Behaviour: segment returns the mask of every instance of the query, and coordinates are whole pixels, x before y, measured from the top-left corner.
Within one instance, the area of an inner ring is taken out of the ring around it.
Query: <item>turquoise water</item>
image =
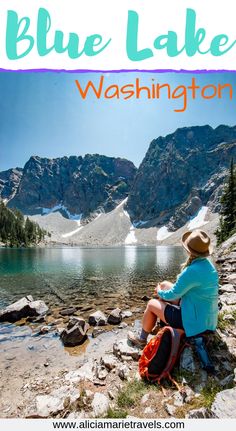
[[[125,304],[138,302],[143,294],[152,294],[156,283],[164,279],[173,280],[180,270],[180,264],[186,259],[182,247],[163,246],[157,247],[132,247],[104,248],[70,248],[0,249],[0,307],[7,305],[26,295],[30,294],[36,299],[44,299],[48,304],[57,306],[79,304],[108,305],[113,306],[118,303]]]

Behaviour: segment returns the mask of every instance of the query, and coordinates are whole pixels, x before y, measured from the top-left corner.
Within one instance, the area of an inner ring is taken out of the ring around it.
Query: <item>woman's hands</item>
[[[165,280],[165,281],[162,282],[157,284],[157,285],[154,291],[155,294],[158,298],[158,291],[161,290],[167,290],[171,289],[171,288],[173,285],[174,284],[170,282]]]

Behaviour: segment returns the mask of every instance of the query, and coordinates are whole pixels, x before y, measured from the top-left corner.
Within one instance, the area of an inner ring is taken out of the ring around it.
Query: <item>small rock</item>
[[[115,308],[117,309],[112,310],[109,316],[108,315],[108,320],[107,320],[109,324],[113,325],[117,325],[121,323],[122,317],[121,310],[119,308]]]
[[[128,324],[124,322],[120,322],[122,323],[118,326],[119,329],[123,329],[129,326],[128,325]]]
[[[103,329],[96,327],[93,329],[92,336],[94,338],[95,338],[102,334],[103,333],[107,332],[106,331],[106,329]]]
[[[51,328],[48,326],[44,326],[40,328],[39,333],[41,335],[43,335],[49,332]]]
[[[95,374],[94,363],[92,360],[88,360],[86,363],[77,370],[75,371],[71,371],[65,375],[65,380],[70,382],[73,383],[77,383],[83,380],[86,380],[93,381]]]
[[[230,374],[220,381],[220,385],[223,386],[223,387],[228,385],[234,381],[234,374]]]
[[[116,359],[113,355],[104,355],[100,360],[101,364],[105,366],[109,371],[115,368],[118,364],[117,360]]]
[[[225,304],[229,306],[231,305],[235,305],[236,303],[236,293],[232,293],[228,294],[229,293],[225,293],[221,295],[220,298],[221,303]]]
[[[132,311],[128,310],[125,310],[121,312],[122,319],[123,318],[128,318],[132,317],[133,314]]]
[[[142,311],[143,310],[139,307],[135,308],[131,311],[136,314],[138,313],[141,313]]]
[[[180,360],[180,368],[190,372],[195,373],[196,369],[195,362],[192,349],[190,347],[186,347],[181,355]]]
[[[93,413],[94,417],[99,417],[105,416],[109,409],[110,405],[109,399],[102,393],[96,392],[93,399],[92,403]]]
[[[123,339],[114,343],[113,348],[113,352],[116,357],[121,358],[121,356],[129,356],[133,358],[134,360],[138,360],[140,355],[139,351],[136,347],[132,347],[128,345],[127,339]]]
[[[77,312],[77,309],[73,307],[69,307],[71,308],[63,309],[58,313],[62,316],[68,316],[72,315]]]
[[[236,401],[236,387],[235,387],[231,389],[227,389],[218,393],[217,394],[213,403],[211,409],[216,418],[224,419],[229,418],[235,419]]]
[[[127,356],[121,355],[120,360],[121,358],[121,361],[125,362],[129,362],[133,361],[133,360],[132,356]]]
[[[151,407],[146,407],[144,410],[144,414],[151,415],[155,412],[154,411]]]
[[[149,400],[150,394],[145,394],[141,399],[140,403],[141,401],[141,404],[144,404]]]
[[[107,319],[105,315],[99,310],[93,313],[89,316],[89,324],[92,326],[103,326],[107,324]]]
[[[173,403],[175,407],[180,407],[184,405],[185,394],[184,396],[182,393],[178,392],[174,394],[173,399]]]
[[[120,366],[118,370],[118,375],[121,379],[122,380],[128,380],[130,372],[130,371],[127,365],[125,364],[124,364]]]
[[[77,319],[73,327],[71,322],[70,321],[67,328],[63,330],[61,334],[60,333],[60,337],[64,345],[67,346],[71,347],[76,346],[81,344],[87,339],[87,335],[86,335],[89,328],[89,326],[84,320],[80,319],[81,320]]]
[[[105,380],[108,374],[108,372],[105,366],[98,366],[96,370],[96,375],[99,380]]]
[[[226,285],[222,285],[220,288],[220,292],[233,293],[235,292],[235,289],[233,285],[231,284],[224,284]]]
[[[166,403],[164,403],[164,407],[166,411],[170,416],[174,416],[176,409],[177,408],[173,405]]]
[[[212,418],[213,416],[213,415],[209,409],[203,407],[199,409],[194,409],[189,411],[186,415],[185,418],[192,419],[202,419]]]

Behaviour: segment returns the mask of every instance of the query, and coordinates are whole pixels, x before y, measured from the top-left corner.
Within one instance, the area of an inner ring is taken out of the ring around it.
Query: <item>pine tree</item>
[[[223,194],[221,200],[222,207],[221,212],[220,224],[216,232],[217,240],[218,245],[231,236],[236,230],[236,176],[234,162],[232,158],[229,172],[228,181],[224,189]]]
[[[23,214],[18,210],[12,210],[8,209],[2,201],[0,201],[0,241],[6,245],[11,247],[28,246],[38,243],[43,240],[46,234],[47,234],[45,230],[41,229],[39,225],[35,223],[28,218],[25,221]]]

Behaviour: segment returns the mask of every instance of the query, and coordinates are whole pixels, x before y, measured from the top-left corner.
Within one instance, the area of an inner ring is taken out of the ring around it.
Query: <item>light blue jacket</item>
[[[213,264],[206,258],[197,258],[187,267],[180,273],[175,283],[171,289],[165,291],[159,290],[158,293],[159,297],[166,301],[175,300],[181,298],[181,305],[183,326],[187,336],[192,336],[208,330],[215,330],[217,325],[218,311],[218,274]]]

